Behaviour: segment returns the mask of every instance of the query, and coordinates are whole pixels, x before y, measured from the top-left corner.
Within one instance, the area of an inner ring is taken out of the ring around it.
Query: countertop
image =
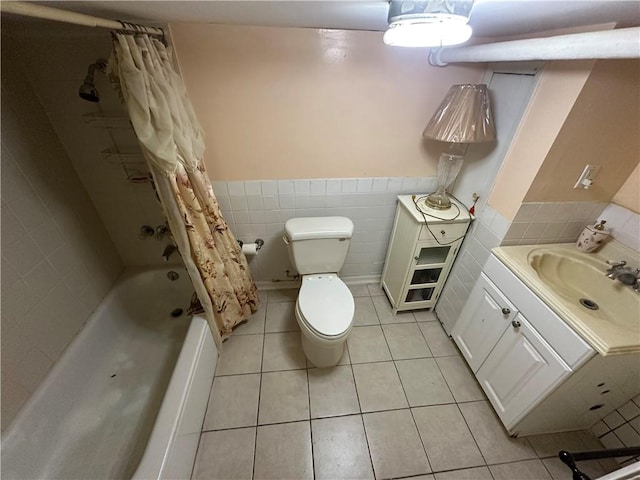
[[[603,318],[602,312],[588,310],[576,301],[571,301],[555,292],[553,287],[542,281],[537,272],[529,263],[529,255],[537,249],[549,249],[581,259],[592,268],[602,272],[603,278],[608,267],[606,260],[626,260],[629,266],[637,268],[639,254],[612,240],[604,246],[596,253],[583,253],[577,250],[574,244],[551,244],[497,247],[493,249],[493,254],[505,265],[582,338],[603,356],[617,354],[635,353],[640,352],[640,294],[633,292],[631,287],[624,285],[617,281],[610,280],[612,289],[628,289],[637,299],[637,303],[631,300],[632,308],[618,324]]]
[[[428,194],[417,194],[415,195],[400,195],[397,197],[400,204],[409,212],[416,222],[421,223],[427,222],[432,223],[440,222],[447,223],[470,223],[470,215],[467,208],[463,204],[452,197],[450,197],[452,205],[451,209],[441,210],[433,209],[427,206],[425,201]]]

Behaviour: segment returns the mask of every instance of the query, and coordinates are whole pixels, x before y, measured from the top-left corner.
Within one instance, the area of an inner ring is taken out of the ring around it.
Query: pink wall
[[[617,204],[622,206],[637,213],[640,213],[640,163],[632,173],[614,197],[612,201]]]
[[[640,90],[638,82],[640,75],[640,63],[636,60],[598,60],[595,65],[529,189],[525,197],[524,202],[592,201],[609,202],[625,182],[640,160]],[[574,189],[575,182],[586,164],[594,164],[603,166],[591,189]]]
[[[207,139],[206,165],[212,180],[232,180],[391,176],[435,176],[438,156],[444,146],[422,142],[421,132],[451,85],[458,83],[477,83],[483,79],[485,65],[436,67],[428,66],[426,49],[399,49],[383,45],[381,32],[193,24],[171,24],[171,33],[181,70]]]

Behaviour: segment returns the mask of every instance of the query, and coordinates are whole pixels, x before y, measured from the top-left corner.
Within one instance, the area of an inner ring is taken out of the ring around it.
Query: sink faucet
[[[613,280],[617,280],[626,285],[632,286],[636,292],[640,292],[640,269],[633,270],[626,266],[626,261],[615,262],[607,261],[607,264],[612,265],[606,272],[607,277]]]
[[[176,246],[172,244],[168,244],[165,248],[163,252],[162,256],[165,262],[168,262],[170,256],[177,250]]]

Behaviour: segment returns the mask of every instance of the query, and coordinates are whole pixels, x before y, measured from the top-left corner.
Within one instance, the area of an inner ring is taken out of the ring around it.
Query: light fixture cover
[[[495,131],[487,86],[483,84],[465,84],[461,85],[454,85],[450,89],[423,132],[423,136],[435,140],[452,143],[481,143],[495,140]]]
[[[470,38],[472,31],[471,27],[467,24],[474,0],[429,0],[425,1],[391,0],[389,8],[388,18],[389,28],[382,39],[387,45],[409,47],[440,47],[460,44],[465,42]]]

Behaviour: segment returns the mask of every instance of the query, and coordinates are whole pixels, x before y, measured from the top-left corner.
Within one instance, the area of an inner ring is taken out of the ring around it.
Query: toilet
[[[354,301],[351,292],[338,276],[346,257],[354,228],[352,221],[345,217],[307,217],[289,219],[285,224],[285,233],[284,240],[287,245],[291,261],[303,279],[296,303],[295,315],[301,330],[302,346],[307,359],[317,367],[327,367],[336,365],[343,355],[345,342],[352,328],[354,313]]]

